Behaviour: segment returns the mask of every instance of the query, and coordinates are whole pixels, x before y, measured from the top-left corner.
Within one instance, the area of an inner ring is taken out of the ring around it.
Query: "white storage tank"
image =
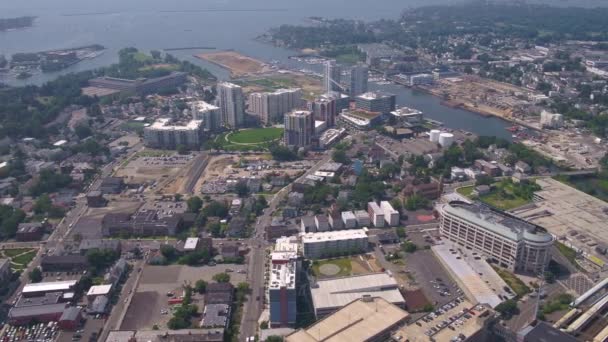
[[[448,147],[452,145],[454,141],[454,135],[451,133],[441,133],[438,140],[439,144],[443,147]]]
[[[441,133],[439,130],[434,129],[430,131],[430,141],[435,143],[439,142],[439,138]]]

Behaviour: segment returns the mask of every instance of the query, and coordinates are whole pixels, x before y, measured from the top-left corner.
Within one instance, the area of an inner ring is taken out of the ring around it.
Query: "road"
[[[258,320],[264,308],[264,301],[265,293],[264,280],[266,257],[266,249],[271,245],[264,240],[264,229],[272,222],[272,214],[291,190],[292,183],[288,185],[276,193],[268,203],[268,207],[259,218],[255,227],[254,235],[250,240],[251,251],[249,263],[248,278],[252,292],[245,304],[241,323],[239,340],[244,340],[248,337],[256,335],[258,325]],[[307,176],[312,174],[320,169],[322,165],[331,160],[331,156],[327,154],[294,182],[301,182]]]

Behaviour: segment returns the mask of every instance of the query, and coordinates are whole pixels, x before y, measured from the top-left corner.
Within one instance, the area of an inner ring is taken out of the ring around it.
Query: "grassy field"
[[[256,144],[270,141],[275,140],[279,138],[283,135],[283,128],[268,127],[270,128],[260,128],[241,130],[235,133],[228,135],[228,140],[233,143],[250,144]]]
[[[320,260],[313,262],[312,268],[314,276],[320,277],[326,276],[320,272],[320,267],[324,265],[330,264],[338,266],[341,270],[336,274],[331,277],[339,277],[346,276],[350,275],[352,271],[352,267],[350,258],[341,258],[337,259],[332,259]]]
[[[457,193],[466,197],[470,197],[475,187],[476,186],[464,186],[466,187],[461,187],[456,189]]]
[[[4,249],[3,252],[4,256],[8,257],[6,258],[11,258],[24,253],[34,251],[34,249],[28,248],[17,248],[15,249]]]
[[[518,278],[512,273],[504,269],[497,267],[493,267],[498,274],[516,294],[521,297],[530,292],[530,288],[522,281]]]
[[[575,250],[567,246],[560,242],[556,241],[555,240],[555,245],[561,254],[569,260],[573,265],[577,265],[576,258],[577,254]]]
[[[362,60],[361,56],[360,54],[352,53],[344,53],[346,54],[341,54],[336,56],[335,59],[338,63],[343,64],[355,64],[360,61]]]

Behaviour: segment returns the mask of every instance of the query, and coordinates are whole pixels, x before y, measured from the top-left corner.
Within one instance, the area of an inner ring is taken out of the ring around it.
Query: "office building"
[[[359,95],[355,97],[355,103],[357,109],[369,112],[378,112],[384,115],[386,115],[395,110],[396,102],[396,95],[384,92],[378,91],[373,92],[369,92]]]
[[[191,106],[192,116],[194,120],[199,120],[203,122],[203,128],[208,131],[217,131],[221,127],[221,123],[220,108],[214,105],[212,105],[203,101],[195,101],[190,104]]]
[[[423,113],[419,110],[403,106],[395,110],[390,112],[390,116],[389,117],[393,119],[395,123],[407,126],[420,126],[423,122]]]
[[[280,89],[273,92],[253,93],[248,96],[248,109],[249,113],[259,117],[260,121],[265,124],[277,123],[283,121],[284,114],[302,105],[302,91],[298,88],[294,88],[290,89]]]
[[[310,291],[315,315],[317,319],[322,319],[352,302],[366,296],[379,297],[401,308],[405,308],[405,301],[400,291],[398,282],[389,274],[383,272],[363,275],[341,277],[330,279],[317,279],[315,283],[311,284]]]
[[[397,329],[402,323],[408,319],[409,315],[406,311],[380,297],[365,296],[348,304],[331,315],[305,329],[301,329],[285,337],[285,342],[300,342],[305,341],[310,342],[333,341],[361,341],[365,342],[390,340],[391,333]]]
[[[372,223],[375,227],[380,228],[384,227],[385,221],[384,212],[376,202],[369,202],[368,205],[368,213],[370,217]]]
[[[217,103],[220,108],[220,116],[222,125],[231,128],[237,128],[242,126],[245,120],[244,103],[244,95],[241,87],[235,84],[226,82],[223,82],[217,85]]]
[[[343,90],[341,83],[341,67],[337,65],[334,61],[328,61],[325,63],[324,78],[323,83],[324,81],[325,92],[339,91],[338,92]]]
[[[387,226],[391,226],[390,227],[399,225],[400,217],[400,215],[398,211],[393,208],[391,204],[387,201],[381,201],[380,204],[380,208],[383,212],[385,221]]]
[[[300,262],[298,259],[298,246],[297,239],[285,237],[277,239],[274,250],[271,254],[270,277],[268,288],[269,305],[270,317],[269,322],[271,327],[287,327],[295,325],[297,309],[297,275]]]
[[[367,92],[368,88],[368,67],[364,64],[358,64],[351,68],[350,77],[350,96],[353,97]]]
[[[327,232],[307,233],[301,236],[303,247],[303,255],[309,259],[318,259],[331,257],[339,255],[350,254],[357,254],[366,252],[368,248],[368,238],[366,232],[362,229],[350,229],[352,230],[331,231]]]
[[[458,201],[453,201],[448,203],[440,204],[437,208],[440,215],[440,233],[446,238],[466,248],[470,248],[494,260],[500,265],[510,270],[537,273],[543,273],[551,258],[550,249],[553,243],[553,237],[545,229],[506,213],[498,211],[478,202],[470,204]]]
[[[425,85],[429,85],[434,83],[434,76],[431,74],[416,74],[418,75],[414,75],[410,76],[410,80],[409,85],[412,86]]]
[[[156,236],[175,235],[182,223],[182,215],[173,213],[166,215],[156,210],[141,210],[133,215],[122,213],[110,213],[105,215],[102,219],[102,232],[103,236],[117,236],[122,234],[140,236]]]
[[[182,145],[190,149],[198,149],[201,144],[201,139],[203,122],[199,120],[194,120],[184,123],[171,122],[173,121],[168,118],[162,118],[157,120],[151,125],[144,128],[144,142],[147,147],[163,149],[175,149],[179,146]]]
[[[285,124],[284,139],[284,143],[288,146],[305,147],[309,146],[314,135],[314,121],[311,111],[295,110],[286,114],[284,120]]]

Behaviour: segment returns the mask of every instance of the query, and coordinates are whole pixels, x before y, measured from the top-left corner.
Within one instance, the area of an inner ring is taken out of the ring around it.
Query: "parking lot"
[[[231,281],[235,286],[241,282],[247,281],[246,265],[224,265],[194,267],[177,265],[161,266],[154,266],[148,265],[143,268],[141,278],[120,328],[124,330],[152,329],[155,324],[162,329],[171,317],[171,310],[168,301],[171,297],[179,297],[182,293],[182,286],[186,284],[193,286],[197,280],[201,279],[213,283],[213,275],[230,270]],[[204,306],[204,296],[194,294],[192,304],[197,304],[201,313]]]
[[[400,340],[404,339],[415,340],[423,336],[431,337],[437,334],[446,328],[455,331],[461,327],[469,319],[473,317],[468,311],[474,306],[462,297],[458,297],[449,302],[437,307],[435,311],[429,313],[398,331],[394,336],[395,340]]]

